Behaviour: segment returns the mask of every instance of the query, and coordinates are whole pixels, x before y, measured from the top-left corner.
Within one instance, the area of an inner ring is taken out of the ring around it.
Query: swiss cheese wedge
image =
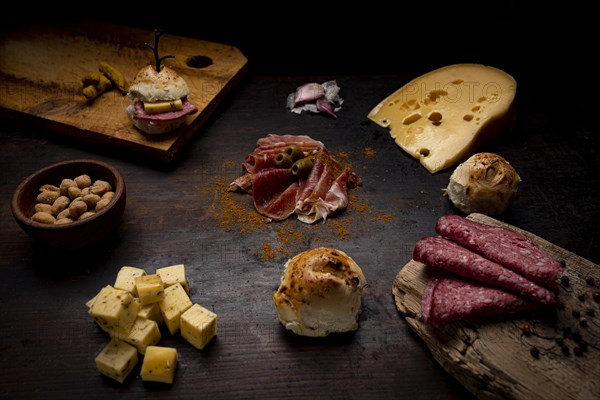
[[[400,147],[419,161],[429,172],[434,173],[455,165],[467,158],[478,146],[511,128],[514,121],[514,103],[516,92],[516,82],[512,76],[497,68],[476,64],[456,64],[434,70],[411,81],[382,101],[368,114],[368,118],[381,126],[390,128],[390,133]]]

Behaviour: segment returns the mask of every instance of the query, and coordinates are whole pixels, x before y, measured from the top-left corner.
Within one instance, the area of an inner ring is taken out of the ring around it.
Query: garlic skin
[[[493,153],[476,153],[456,168],[450,178],[448,186],[443,192],[459,210],[466,214],[475,213],[481,213],[492,217],[501,215],[507,208],[517,192],[521,179],[515,169],[502,157]]]

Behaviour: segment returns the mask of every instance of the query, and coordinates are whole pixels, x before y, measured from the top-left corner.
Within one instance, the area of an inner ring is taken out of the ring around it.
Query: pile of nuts
[[[58,187],[50,184],[46,184],[40,187],[40,193],[36,199],[35,212],[31,218],[34,221],[47,224],[64,224],[90,217],[107,206],[112,200],[115,194],[109,182],[101,180],[97,180],[92,183],[90,176],[86,175],[81,175],[73,179],[63,179]]]

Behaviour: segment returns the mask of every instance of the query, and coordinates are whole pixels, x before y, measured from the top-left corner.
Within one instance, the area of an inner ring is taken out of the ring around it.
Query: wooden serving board
[[[125,109],[131,100],[114,88],[90,103],[81,93],[81,78],[88,72],[97,72],[99,63],[104,60],[121,71],[130,83],[141,68],[154,62],[154,54],[144,43],[154,44],[154,32],[97,22],[85,21],[58,27],[39,25],[20,26],[0,33],[0,112],[19,121],[84,141],[120,148],[146,158],[167,162],[171,161],[199,130],[218,105],[242,78],[247,69],[247,58],[235,47],[164,33],[160,40],[158,53],[161,57],[168,54],[176,56],[164,61],[185,79],[190,89],[189,100],[198,107],[199,112],[188,117],[187,125],[167,135],[147,135],[136,129],[127,117]]]
[[[600,267],[539,237],[481,214],[471,214],[469,218],[491,225],[507,227],[528,236],[557,260],[566,263],[564,274],[569,277],[569,285],[561,285],[559,297],[565,307],[541,312],[499,317],[464,320],[449,324],[436,326],[423,323],[421,319],[421,297],[427,282],[435,272],[421,263],[412,260],[403,267],[395,279],[392,290],[397,308],[412,329],[425,341],[433,356],[447,372],[452,375],[474,394],[482,399],[557,400],[571,399],[586,400],[600,399],[600,305],[593,300],[592,293],[599,290]],[[564,327],[569,327],[573,333],[578,333],[587,344],[587,349],[579,356],[574,354],[577,336],[565,334]],[[564,355],[557,341],[558,336],[564,336],[564,343],[570,350],[569,355]],[[572,315],[575,310],[588,322],[582,326],[580,320]],[[533,357],[529,351],[533,346],[539,350],[539,358]],[[528,335],[524,334],[522,328],[529,325],[532,333]],[[584,279],[589,276],[595,278],[595,284],[591,285]]]

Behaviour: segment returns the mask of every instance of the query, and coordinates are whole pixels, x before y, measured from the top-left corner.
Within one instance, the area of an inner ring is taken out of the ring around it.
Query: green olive
[[[275,160],[275,165],[280,168],[290,168],[293,164],[292,158],[287,154],[285,153],[280,153],[275,156],[274,162]]]
[[[303,158],[295,162],[292,167],[292,174],[296,177],[300,179],[306,178],[309,174],[313,166],[312,160],[308,158]]]
[[[288,154],[291,158],[293,162],[295,162],[300,159],[304,158],[304,153],[302,149],[299,146],[295,145],[290,145],[285,149],[285,153]]]

